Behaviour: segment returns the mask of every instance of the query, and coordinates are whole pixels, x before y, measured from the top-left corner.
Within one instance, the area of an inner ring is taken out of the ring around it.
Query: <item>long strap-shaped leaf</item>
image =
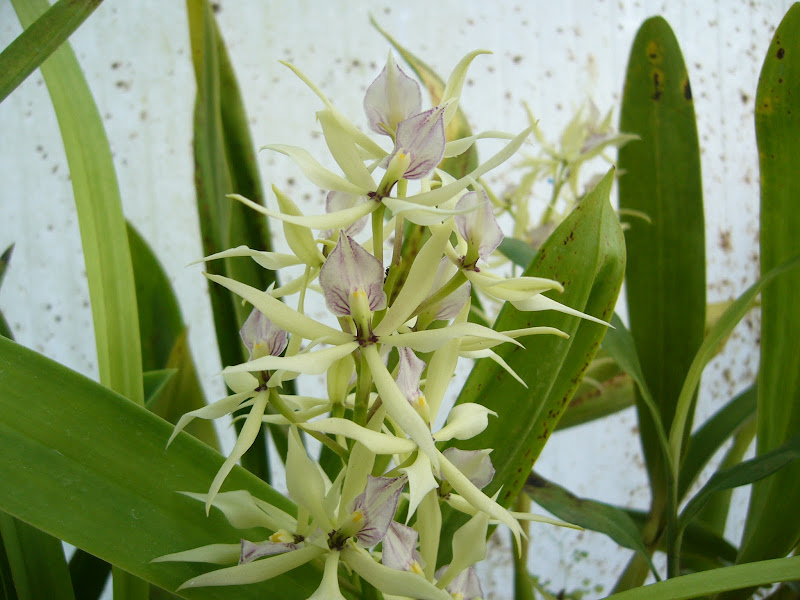
[[[624,146],[619,153],[619,167],[624,174],[619,181],[620,207],[646,213],[652,223],[637,222],[626,234],[628,253],[626,280],[630,330],[634,337],[645,381],[659,410],[664,430],[669,432],[680,389],[692,359],[703,340],[705,317],[705,245],[699,149],[691,90],[685,65],[675,36],[664,18],[656,17],[644,21],[634,41],[627,70],[619,130],[639,135],[641,139]],[[650,414],[641,402],[637,402],[643,447],[656,505],[666,503],[665,467]]]
[[[8,340],[0,338],[0,473],[4,474],[0,494],[0,509],[161,587],[172,590],[208,567],[182,563],[150,563],[155,557],[212,543],[236,543],[243,536],[255,539],[267,532],[233,529],[216,509],[206,518],[202,503],[177,493],[181,490],[204,493],[225,458],[195,438],[181,432],[167,449],[166,442],[174,428],[152,413],[61,365]],[[282,598],[302,600],[313,592],[321,577],[309,568],[301,568],[264,584],[186,592],[188,598],[264,599],[279,584]],[[242,489],[293,514],[292,503],[253,475],[236,466],[229,476],[224,489]]]
[[[756,96],[755,117],[761,181],[761,271],[766,273],[800,251],[800,179],[797,174],[797,141],[800,137],[800,5],[795,3],[788,11],[775,33],[767,51],[760,77]],[[769,452],[800,432],[800,354],[797,350],[797,341],[800,336],[800,312],[796,306],[800,294],[800,273],[794,272],[783,276],[764,288],[762,295],[761,356],[758,383],[757,451],[759,455]],[[737,563],[786,555],[800,541],[800,520],[786,516],[796,514],[800,499],[800,465],[796,464],[753,486],[745,529]],[[731,594],[730,598],[744,596]]]
[[[143,406],[142,376],[138,322],[134,281],[119,191],[108,142],[97,107],[71,48],[66,42],[40,66],[56,112],[67,157],[76,204],[91,301],[100,380],[103,384]],[[30,26],[37,17],[51,7],[46,0],[13,0],[13,5],[24,27]],[[119,591],[119,597],[142,598],[146,596],[146,585],[121,573],[115,573],[115,590]],[[131,437],[136,432],[128,431],[124,434]]]
[[[37,19],[0,54],[0,102],[4,99],[71,35],[98,6],[102,0],[60,0]]]
[[[457,444],[462,449],[494,448],[491,458],[497,472],[486,492],[490,495],[502,488],[498,501],[506,507],[517,496],[533,464],[563,413],[606,332],[603,326],[553,311],[540,313],[520,312],[508,305],[503,308],[495,324],[497,331],[544,325],[554,326],[569,334],[570,340],[546,335],[525,340],[525,348],[508,345],[501,346],[498,352],[529,386],[524,387],[492,361],[479,361],[472,370],[457,401],[481,403],[499,414],[480,436]],[[612,169],[543,245],[525,275],[551,278],[563,283],[565,291],[557,300],[566,305],[602,319],[609,319],[616,302],[624,273],[625,249],[619,221],[608,200],[615,173]],[[460,517],[447,512],[440,550],[441,559],[446,563],[450,545],[449,538]]]

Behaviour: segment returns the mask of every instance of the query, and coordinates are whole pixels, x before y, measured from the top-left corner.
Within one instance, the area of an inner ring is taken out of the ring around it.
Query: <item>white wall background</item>
[[[694,92],[702,152],[706,214],[709,302],[733,298],[756,279],[758,263],[758,169],[753,127],[753,104],[758,73],[772,33],[791,3],[786,0],[758,1],[534,1],[453,1],[408,0],[404,2],[222,1],[217,15],[242,87],[256,145],[285,142],[309,148],[317,157],[327,156],[313,120],[320,101],[277,60],[290,60],[308,74],[347,116],[363,127],[362,95],[385,61],[389,45],[367,23],[372,13],[396,38],[444,75],[470,50],[483,47],[495,53],[476,59],[461,101],[473,128],[519,131],[527,125],[521,102],[530,104],[547,136],[554,139],[577,107],[591,97],[603,111],[618,106],[629,49],[641,21],[657,13],[667,17],[682,47]],[[210,311],[201,268],[184,266],[202,256],[194,197],[191,141],[194,86],[184,4],[177,0],[148,0],[128,3],[107,0],[71,39],[103,117],[113,151],[126,215],[153,246],[172,280],[191,331],[192,348],[211,400],[223,394]],[[0,306],[19,341],[93,378],[97,374],[86,280],[66,161],[48,94],[38,71],[0,105],[0,249],[16,243],[12,264],[0,294]],[[648,501],[646,478],[635,433],[635,415],[630,410],[604,421],[553,436],[536,469],[583,496],[644,508]],[[530,568],[556,591],[582,589],[594,598],[609,590],[629,555],[599,535],[538,527],[532,529]],[[758,316],[754,313],[737,330],[724,355],[713,362],[704,380],[698,418],[703,418],[753,379],[758,362]],[[273,182],[289,190],[309,214],[322,211],[319,192],[308,186],[287,158],[261,153],[259,159],[265,186]],[[509,597],[510,559],[507,550],[497,548],[482,576],[488,598]],[[0,0],[0,44],[6,46],[21,30],[10,3]],[[746,496],[738,493],[728,535],[736,541]],[[497,179],[499,186],[514,181],[512,172]]]

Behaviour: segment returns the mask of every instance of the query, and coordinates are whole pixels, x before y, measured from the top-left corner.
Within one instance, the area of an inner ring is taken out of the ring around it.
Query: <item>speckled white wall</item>
[[[300,0],[295,2],[219,1],[217,15],[244,93],[255,144],[290,143],[310,149],[318,158],[326,155],[313,118],[320,102],[277,60],[289,60],[305,71],[344,112],[363,126],[362,95],[384,62],[389,46],[367,21],[370,13],[399,40],[444,75],[471,49],[488,48],[495,54],[477,58],[465,88],[463,105],[474,129],[520,130],[527,125],[522,103],[527,101],[548,137],[555,138],[577,107],[591,97],[602,110],[618,106],[628,53],[637,28],[646,17],[660,13],[670,22],[682,47],[692,83],[700,132],[706,213],[709,301],[731,299],[757,277],[758,173],[752,117],[756,81],[765,49],[790,1],[560,1],[479,1],[331,2]],[[113,151],[126,215],[154,247],[172,280],[191,330],[192,347],[210,398],[222,394],[210,312],[201,268],[184,266],[202,256],[192,186],[191,125],[194,87],[184,6],[180,1],[145,0],[133,3],[106,1],[71,39],[102,114]],[[90,308],[68,173],[55,118],[38,71],[0,105],[0,248],[16,243],[12,264],[0,295],[0,306],[19,341],[90,376],[96,376]],[[554,436],[536,468],[579,494],[643,508],[649,499],[631,411]],[[609,588],[629,556],[600,535],[533,527],[530,568],[557,591],[583,589],[593,598]],[[752,379],[757,368],[758,319],[754,313],[737,330],[725,353],[713,362],[704,381],[698,415],[704,417]],[[290,191],[309,213],[320,211],[320,196],[285,157],[260,154],[264,184],[274,182]],[[482,576],[489,598],[509,597],[510,559],[505,549],[494,552]],[[0,2],[0,44],[8,44],[21,30],[9,2]],[[735,539],[746,496],[736,493],[737,512],[728,530]],[[501,187],[515,177],[507,172],[494,180]]]

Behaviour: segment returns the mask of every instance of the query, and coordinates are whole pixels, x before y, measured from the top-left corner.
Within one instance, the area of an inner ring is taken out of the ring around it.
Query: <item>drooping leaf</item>
[[[659,412],[664,429],[669,432],[679,391],[692,359],[703,340],[705,317],[705,245],[699,146],[690,83],[678,43],[664,18],[654,16],[642,24],[633,43],[626,74],[619,130],[639,135],[640,139],[624,146],[619,152],[619,168],[624,174],[619,181],[620,208],[647,214],[651,222],[637,221],[626,233],[628,256],[626,283],[630,330],[635,341],[644,378]],[[655,505],[666,500],[665,465],[652,418],[640,398],[637,404],[642,442]]]
[[[143,386],[145,398],[145,405],[150,411],[154,403],[158,401],[170,379],[176,374],[177,369],[160,369],[162,370],[148,371],[143,374]]]
[[[685,506],[680,516],[679,527],[684,528],[699,511],[711,495],[719,491],[750,484],[763,479],[777,472],[794,461],[800,458],[800,433],[780,447],[723,471],[718,471],[711,478]]]
[[[761,203],[760,245],[762,275],[800,252],[800,238],[797,233],[800,222],[800,180],[796,175],[796,147],[800,134],[800,100],[796,91],[800,78],[800,6],[796,3],[791,6],[778,27],[769,45],[759,79],[755,107],[755,120],[760,169]],[[800,289],[800,272],[795,271],[776,280],[762,290],[761,353],[758,386],[757,455],[763,455],[778,447],[800,432],[800,355],[797,351],[797,341],[800,336],[800,316],[796,303]],[[786,555],[800,541],[800,521],[786,518],[800,503],[800,464],[795,463],[753,486],[738,563]]]
[[[171,425],[144,409],[103,387],[38,354],[6,340],[0,339],[0,412],[5,416],[0,424],[0,467],[5,483],[0,488],[0,509],[168,591],[208,568],[190,563],[150,563],[155,557],[212,543],[237,543],[242,536],[263,534],[263,530],[235,530],[216,509],[206,518],[202,504],[177,492],[182,490],[204,493],[225,458],[188,434],[179,434],[168,449],[165,444],[173,429]],[[321,577],[308,567],[297,569],[266,583],[232,589],[215,588],[186,592],[185,598],[209,598],[263,598],[274,589],[281,589],[281,598],[304,600],[313,592]],[[292,514],[296,510],[286,498],[246,471],[235,466],[223,489],[242,489]]]
[[[463,449],[493,448],[492,459],[497,471],[494,480],[485,491],[490,495],[502,487],[498,501],[506,507],[520,490],[533,464],[559,420],[606,333],[606,327],[557,312],[520,312],[506,304],[497,319],[495,329],[502,330],[547,325],[556,327],[570,335],[569,340],[545,335],[524,340],[525,348],[508,345],[498,347],[498,354],[527,382],[528,388],[522,386],[493,361],[483,360],[476,363],[457,401],[482,403],[500,416],[491,420],[486,430],[476,438],[456,444]],[[564,285],[565,292],[556,299],[563,304],[602,319],[608,319],[616,302],[624,271],[625,251],[619,222],[608,200],[614,174],[612,169],[538,251],[536,258],[524,274],[555,279]],[[448,513],[439,553],[446,561],[449,544],[447,536],[457,524],[459,518]]]
[[[71,35],[97,7],[102,0],[60,0],[34,21],[10,44],[0,54],[0,103]]]
[[[639,529],[634,522],[625,511],[609,504],[576,496],[560,486],[543,478],[534,472],[528,478],[524,488],[534,501],[546,510],[564,521],[578,525],[586,529],[603,533],[621,546],[638,552],[647,563],[658,580],[658,573],[642,541]]]

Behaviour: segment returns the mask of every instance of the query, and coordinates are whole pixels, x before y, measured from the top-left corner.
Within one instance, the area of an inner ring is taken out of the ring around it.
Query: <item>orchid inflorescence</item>
[[[303,274],[285,284],[262,291],[225,277],[208,274],[208,279],[231,290],[254,307],[240,334],[250,354],[248,362],[225,368],[222,375],[234,394],[181,417],[170,441],[194,418],[215,419],[244,408],[249,410],[235,445],[205,494],[186,494],[220,510],[235,528],[263,528],[264,539],[201,547],[161,557],[158,561],[189,561],[232,565],[191,578],[182,587],[237,585],[267,580],[314,560],[324,573],[313,599],[341,599],[339,573],[354,573],[389,597],[469,600],[483,595],[473,566],[485,557],[488,525],[503,523],[520,543],[522,519],[555,522],[544,517],[510,512],[482,491],[494,475],[489,449],[466,451],[444,445],[478,436],[495,413],[480,404],[464,403],[451,409],[442,427],[433,431],[459,357],[491,359],[522,381],[491,348],[532,334],[567,335],[547,326],[500,332],[467,320],[473,291],[526,311],[555,310],[594,320],[541,294],[563,288],[557,281],[533,277],[506,278],[489,270],[487,260],[504,238],[479,178],[514,155],[533,129],[529,128],[515,136],[493,132],[447,142],[444,130],[455,115],[469,64],[482,50],[468,54],[454,69],[438,106],[422,111],[420,86],[390,59],[365,94],[364,107],[371,131],[392,140],[390,152],[356,127],[295,67],[288,65],[321,99],[325,107],[316,114],[328,146],[343,175],[328,170],[301,148],[276,144],[266,147],[290,157],[313,183],[328,192],[325,215],[305,216],[285,192],[273,186],[279,208],[277,212],[235,195],[231,197],[282,223],[291,255],[239,247],[206,258],[249,257],[271,271],[300,264]],[[288,426],[287,489],[298,510],[295,517],[244,491],[219,492],[226,477],[254,440],[263,422]],[[498,153],[459,179],[437,168],[444,157],[462,154],[481,136],[510,140]],[[454,535],[451,563],[436,569],[443,502],[471,517]],[[282,384],[303,374],[316,375],[327,374],[327,399],[283,393]],[[341,458],[341,467],[333,481],[305,449],[301,434],[313,436]],[[339,329],[306,316],[303,306],[308,292],[320,292]],[[371,236],[360,242],[356,240],[371,218]],[[296,308],[280,300],[298,293]],[[394,521],[402,502],[403,522]],[[403,247],[411,235],[416,243]]]

